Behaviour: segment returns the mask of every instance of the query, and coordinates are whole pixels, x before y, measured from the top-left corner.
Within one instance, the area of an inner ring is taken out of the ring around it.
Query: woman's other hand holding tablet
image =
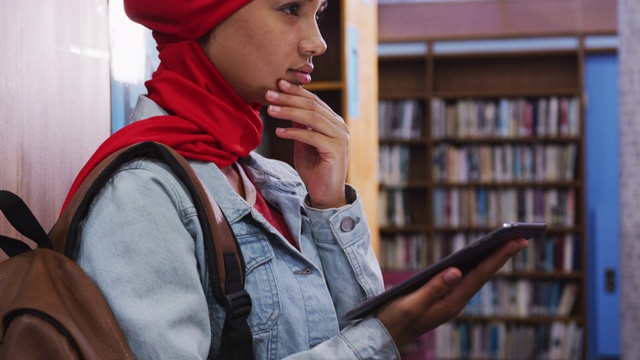
[[[527,247],[528,241],[524,239],[517,239],[505,243],[489,257],[463,277],[461,271],[456,268],[450,268],[443,271],[415,292],[403,296],[380,308],[375,314],[385,326],[399,348],[440,325],[456,317],[463,309],[467,303],[498,270],[503,267],[508,260],[520,251]]]

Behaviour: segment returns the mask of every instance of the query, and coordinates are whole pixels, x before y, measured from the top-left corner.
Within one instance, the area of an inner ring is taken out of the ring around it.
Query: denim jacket
[[[347,186],[354,202],[338,209],[319,210],[309,206],[304,185],[295,171],[286,164],[253,153],[240,161],[267,202],[281,210],[290,229],[300,246],[300,252],[274,229],[266,219],[233,190],[223,173],[213,163],[191,162],[198,176],[224,212],[240,245],[246,264],[246,288],[253,300],[249,320],[256,359],[389,359],[399,358],[398,352],[384,326],[373,316],[354,322],[341,321],[342,314],[383,290],[380,268],[370,245],[370,232],[357,191]],[[205,260],[202,234],[193,202],[183,186],[163,164],[151,159],[137,159],[126,164],[111,178],[95,200],[82,226],[77,261],[102,290],[137,358],[142,359],[195,359],[216,358],[225,313],[213,299]],[[142,119],[164,112],[147,97],[141,97],[132,116]]]

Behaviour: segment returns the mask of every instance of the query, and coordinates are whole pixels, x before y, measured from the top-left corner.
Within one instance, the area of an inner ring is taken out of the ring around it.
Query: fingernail
[[[280,96],[279,95],[277,92],[270,90],[268,90],[266,95],[268,99],[272,99],[270,100],[276,99]]]
[[[455,284],[459,283],[462,277],[461,277],[459,272],[455,270],[449,270],[444,276],[445,281],[449,284]]]
[[[279,112],[281,109],[281,107],[274,105],[270,105],[269,107],[269,111],[275,113]]]
[[[287,81],[283,79],[280,82],[281,86],[286,89],[288,89],[291,85],[292,84]]]

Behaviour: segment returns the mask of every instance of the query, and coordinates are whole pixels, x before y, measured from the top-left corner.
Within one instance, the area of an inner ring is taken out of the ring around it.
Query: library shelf
[[[514,348],[520,349],[522,358],[535,359],[560,357],[585,358],[586,320],[585,240],[584,117],[583,68],[584,56],[583,42],[577,39],[575,48],[439,53],[436,40],[425,40],[420,54],[388,51],[400,43],[385,43],[385,54],[378,57],[379,105],[379,187],[380,259],[386,286],[392,286],[507,221],[545,221],[549,230],[529,242],[529,247],[510,261],[468,304],[455,320],[432,331],[405,351],[404,358],[508,358]]]

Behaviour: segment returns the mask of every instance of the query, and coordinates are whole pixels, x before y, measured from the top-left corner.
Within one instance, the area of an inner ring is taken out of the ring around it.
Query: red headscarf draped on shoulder
[[[251,0],[124,0],[126,14],[134,21],[152,30],[159,51],[160,65],[150,80],[145,83],[148,92],[147,96],[168,112],[168,116],[160,116],[132,123],[109,137],[97,150],[77,176],[65,201],[63,210],[83,180],[98,163],[112,153],[127,146],[143,141],[157,141],[170,146],[188,159],[213,162],[221,168],[230,165],[240,157],[246,156],[259,145],[262,131],[262,122],[258,113],[260,104],[247,104],[220,75],[196,41],[221,22]]]

